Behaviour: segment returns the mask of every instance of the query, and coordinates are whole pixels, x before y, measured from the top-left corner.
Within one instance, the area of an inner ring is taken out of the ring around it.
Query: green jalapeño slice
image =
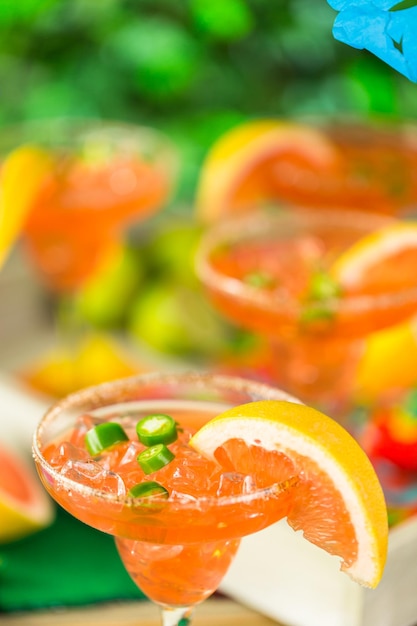
[[[116,444],[124,441],[128,441],[128,437],[121,425],[115,422],[106,422],[97,425],[87,432],[85,438],[85,444],[89,453],[93,456],[99,454],[105,450]]]
[[[147,446],[152,446],[160,443],[167,445],[175,441],[178,438],[176,422],[171,416],[163,414],[152,414],[141,419],[136,426],[136,431],[140,442]]]
[[[256,272],[251,272],[245,275],[243,280],[248,286],[264,289],[270,289],[276,286],[276,278],[270,274],[262,271]]]
[[[169,498],[169,492],[164,486],[159,483],[155,481],[146,481],[135,485],[129,490],[128,495],[137,498],[144,498],[148,497],[157,496],[165,498]]]
[[[137,460],[142,469],[145,474],[150,474],[159,470],[173,460],[175,456],[167,447],[167,446],[161,443],[150,447],[141,452],[137,457]]]
[[[342,290],[340,286],[329,273],[324,270],[318,269],[312,274],[307,291],[300,318],[300,323],[330,322],[334,320],[335,314],[335,304],[342,294]]]

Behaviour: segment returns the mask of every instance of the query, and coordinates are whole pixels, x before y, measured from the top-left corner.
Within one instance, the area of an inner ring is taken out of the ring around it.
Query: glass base
[[[187,626],[191,623],[191,619],[193,612],[193,607],[180,607],[178,608],[162,608],[161,614],[162,620],[162,626]]]

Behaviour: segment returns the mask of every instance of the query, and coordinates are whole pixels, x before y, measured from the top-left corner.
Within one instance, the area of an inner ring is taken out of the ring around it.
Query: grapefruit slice
[[[0,544],[20,539],[48,526],[53,521],[54,509],[51,501],[41,486],[35,474],[23,460],[4,447],[0,447]]]
[[[360,239],[339,256],[331,268],[332,275],[344,288],[352,292],[369,294],[396,291],[416,286],[417,244],[417,224],[410,222],[393,222],[393,223],[369,234]]]
[[[284,401],[259,401],[235,407],[208,422],[192,438],[189,444],[205,456],[218,461],[226,469],[255,474],[259,486],[279,482],[292,475],[297,474],[300,480],[293,489],[293,502],[286,521],[296,530],[302,530],[306,539],[341,559],[341,569],[362,585],[375,588],[381,579],[387,555],[388,531],[387,511],[381,486],[368,457],[352,436],[338,423],[316,410],[306,406]]]
[[[13,244],[19,235],[22,229],[32,205],[34,199],[52,170],[53,166],[53,161],[49,154],[42,150],[29,145],[24,145],[12,151],[2,163],[0,173],[0,268],[4,263]]]
[[[196,204],[197,216],[204,222],[210,223],[227,214],[240,212],[257,204],[275,199],[277,195],[276,189],[280,177],[286,180],[294,176],[303,176],[304,186],[311,184],[315,189],[320,175],[324,172],[338,172],[341,166],[340,153],[332,142],[319,130],[303,124],[280,120],[262,119],[245,123],[230,130],[214,143],[203,164],[197,189]]]

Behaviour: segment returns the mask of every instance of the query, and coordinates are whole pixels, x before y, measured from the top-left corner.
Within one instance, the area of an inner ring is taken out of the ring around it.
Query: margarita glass
[[[161,208],[170,194],[176,172],[176,154],[168,138],[155,129],[125,123],[101,120],[80,120],[68,118],[34,122],[2,130],[0,137],[0,154],[3,158],[16,148],[23,145],[33,145],[50,153],[52,157],[51,171],[32,203],[24,228],[23,240],[34,266],[42,280],[53,292],[71,292],[77,288],[104,263],[110,258],[120,243],[124,229],[133,223],[141,221]]]
[[[150,414],[169,413],[183,428],[196,430],[212,417],[233,406],[258,400],[282,400],[297,401],[278,389],[253,381],[212,374],[157,374],[153,373],[107,383],[78,392],[63,399],[50,409],[39,424],[34,437],[33,454],[40,477],[49,494],[64,508],[83,522],[115,536],[118,551],[129,574],[142,591],[162,609],[162,625],[169,626],[189,624],[194,606],[200,603],[216,590],[234,557],[242,537],[262,529],[287,515],[291,500],[291,479],[261,489],[248,486],[247,479],[226,473],[221,479],[221,491],[202,496],[192,494],[196,483],[207,480],[209,462],[196,453],[190,467],[177,470],[168,487],[172,490],[168,499],[161,494],[150,497],[133,497],[128,490],[133,473],[137,472],[137,439],[126,442],[123,458],[116,461],[111,451],[87,462],[77,445],[92,425],[117,420],[128,431],[140,418]],[[175,495],[175,481],[188,483],[189,495]]]
[[[307,126],[317,129],[328,143],[329,154],[333,153],[333,158],[329,160],[328,167],[314,168],[311,164],[305,165],[302,159],[277,158],[269,177],[271,197],[303,207],[322,209],[336,207],[349,210],[356,209],[394,215],[412,214],[417,208],[417,185],[415,175],[417,164],[417,129],[415,125],[404,122],[396,123],[392,120],[373,120],[361,121],[348,118],[337,119],[332,120],[307,122]]]
[[[272,178],[275,191],[272,197],[306,207],[336,207],[396,215],[414,211],[417,207],[417,186],[414,174],[417,164],[417,130],[415,126],[403,122],[371,120],[361,121],[348,118],[311,122],[311,127],[317,129],[329,143],[329,149],[333,151],[333,159],[329,159],[329,169],[303,171],[302,164],[284,160],[276,162]]]
[[[330,209],[360,210],[392,215],[412,215],[417,207],[417,187],[415,176],[417,161],[417,125],[403,121],[397,123],[391,118],[364,119],[342,116],[333,118],[325,117],[256,119],[244,122],[225,133],[211,147],[201,169],[196,196],[196,212],[205,224],[211,224],[226,216],[252,212],[254,207],[273,201],[315,210]]]
[[[393,218],[370,213],[334,211],[286,210],[273,207],[269,210],[232,219],[208,229],[202,237],[196,260],[197,273],[204,284],[213,303],[224,315],[244,329],[248,329],[264,339],[267,346],[263,374],[304,401],[341,418],[352,401],[355,370],[364,346],[364,339],[375,331],[393,326],[410,317],[417,311],[417,276],[409,269],[390,263],[377,277],[378,282],[369,288],[343,291],[332,276],[331,269],[343,252],[370,233],[399,222]]]

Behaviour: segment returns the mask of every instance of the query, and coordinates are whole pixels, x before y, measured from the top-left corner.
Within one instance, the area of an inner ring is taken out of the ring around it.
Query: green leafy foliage
[[[116,58],[130,75],[138,95],[149,101],[167,100],[174,99],[192,87],[193,81],[197,73],[199,65],[200,48],[198,42],[190,36],[188,32],[179,28],[167,19],[151,17],[125,25],[110,38],[108,43]]]
[[[29,24],[50,9],[56,4],[57,0],[20,0],[17,2],[14,0],[2,0],[0,7],[0,26],[13,26]]]
[[[255,25],[255,21],[249,4],[241,0],[229,0],[226,2],[223,0],[191,0],[190,4],[191,12],[196,27],[202,34],[214,39],[225,41],[235,41],[241,39],[249,34],[253,29]]]
[[[417,5],[417,4],[416,0],[403,0],[389,9],[391,11],[398,11],[416,7]]]
[[[198,169],[210,144],[233,124],[248,118],[266,116],[294,116],[315,113],[355,112],[364,115],[374,112],[414,117],[416,96],[411,84],[377,59],[335,41],[332,35],[334,13],[325,0],[188,0],[180,3],[175,0],[70,0],[2,0],[0,8],[0,122],[3,126],[20,120],[64,115],[121,119],[153,125],[170,133],[179,146],[184,164],[178,195],[186,202],[192,202]]]

